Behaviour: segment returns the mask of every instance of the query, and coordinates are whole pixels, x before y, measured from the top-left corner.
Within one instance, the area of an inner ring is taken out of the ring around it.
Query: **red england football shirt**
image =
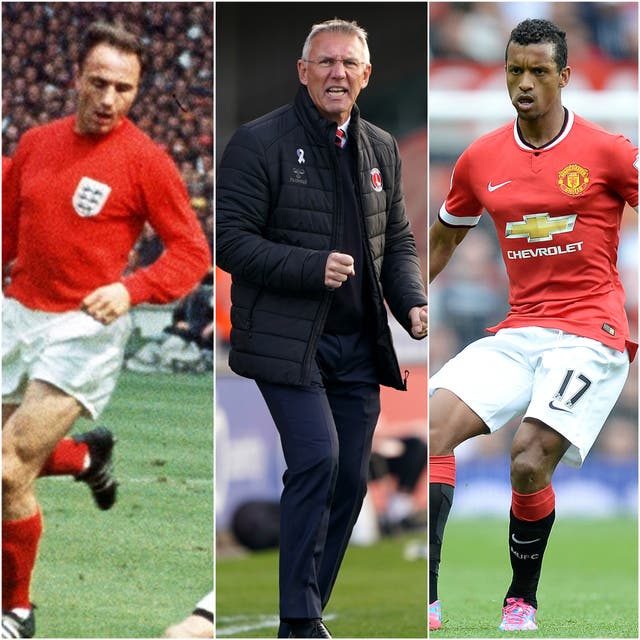
[[[449,193],[439,215],[445,226],[474,227],[485,209],[494,221],[509,281],[510,312],[505,320],[488,331],[496,331],[500,328],[534,326],[552,328],[595,339],[620,351],[627,347],[632,358],[637,348],[629,339],[629,328],[624,306],[625,296],[616,265],[621,221],[625,201],[634,207],[638,206],[638,150],[623,136],[612,134],[569,111],[565,127],[559,136],[543,148],[533,149],[521,140],[515,123],[500,128],[480,138],[469,146],[456,163]]]
[[[3,219],[11,222],[3,227],[15,237],[3,239],[3,266],[16,257],[6,294],[32,309],[56,312],[77,309],[85,296],[100,286],[122,281],[129,291],[133,305],[143,302],[165,303],[191,292],[210,266],[210,251],[200,225],[191,207],[184,183],[170,157],[128,119],[107,135],[99,137],[81,135],[74,131],[75,115],[29,130],[20,140],[3,192]],[[165,245],[165,251],[155,263],[123,278],[129,255],[146,221],[150,223]]]

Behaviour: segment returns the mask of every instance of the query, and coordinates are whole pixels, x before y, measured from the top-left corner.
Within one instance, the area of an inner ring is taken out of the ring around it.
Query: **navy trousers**
[[[281,497],[280,522],[280,555],[279,578],[281,619],[320,618],[328,601],[366,492],[369,462],[373,435],[380,411],[380,392],[368,342],[361,335],[339,336],[324,335],[320,342],[316,364],[317,368],[311,385],[300,387],[257,382],[279,432],[287,468],[283,477],[284,487]]]

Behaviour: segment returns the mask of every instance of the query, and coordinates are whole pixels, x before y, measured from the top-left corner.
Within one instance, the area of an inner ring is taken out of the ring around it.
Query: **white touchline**
[[[255,630],[266,627],[277,627],[280,622],[279,618],[274,616],[260,615],[255,616],[241,616],[219,617],[217,622],[216,635],[219,637],[224,637]],[[330,614],[323,617],[323,621],[328,622],[337,619],[337,614]],[[230,626],[219,626],[232,621],[234,624]],[[246,620],[246,623],[242,624],[242,620]]]

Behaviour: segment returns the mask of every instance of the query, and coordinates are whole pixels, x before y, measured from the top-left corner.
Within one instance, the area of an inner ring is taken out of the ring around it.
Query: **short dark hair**
[[[506,63],[508,46],[512,41],[516,44],[525,46],[530,44],[549,43],[554,44],[554,58],[559,72],[567,66],[568,52],[566,38],[566,32],[550,21],[543,19],[526,19],[518,24],[512,31],[505,51],[505,61]]]
[[[109,45],[121,51],[133,54],[137,56],[140,63],[142,73],[144,66],[144,49],[141,40],[134,34],[117,25],[104,22],[93,22],[87,29],[79,48],[78,59],[78,66],[81,71],[91,50],[98,45],[103,44]]]

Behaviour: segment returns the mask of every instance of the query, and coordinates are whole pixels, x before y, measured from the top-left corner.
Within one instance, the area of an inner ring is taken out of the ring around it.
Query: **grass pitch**
[[[343,638],[426,638],[426,560],[405,560],[404,555],[408,545],[416,542],[426,543],[426,533],[383,540],[370,547],[349,547],[324,618],[333,636]],[[217,560],[217,637],[271,638],[276,636],[278,621],[278,553],[269,551],[252,554],[239,558]]]
[[[638,565],[637,522],[633,519],[601,520],[563,520],[559,513],[546,551],[538,594],[538,632],[526,632],[526,637],[559,638],[638,638]],[[430,633],[431,638],[504,638],[510,635],[498,631],[503,597],[511,577],[507,545],[508,521],[452,519],[447,525],[442,555],[439,589],[443,610],[443,628]]]
[[[109,407],[98,422],[111,428],[119,439],[115,449],[116,471],[120,484],[117,504],[105,513],[95,508],[88,487],[67,477],[38,479],[37,488],[44,516],[44,530],[32,586],[32,598],[36,605],[36,636],[52,638],[159,638],[165,628],[190,613],[197,601],[213,587],[213,441],[212,376],[141,374],[124,372]],[[73,432],[91,429],[92,423],[81,420]]]

